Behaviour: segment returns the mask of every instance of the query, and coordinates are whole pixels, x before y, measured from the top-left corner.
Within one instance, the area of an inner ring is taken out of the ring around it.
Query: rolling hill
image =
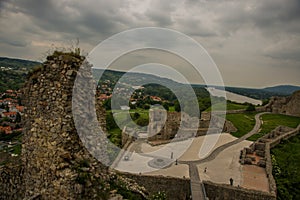
[[[26,79],[27,74],[30,70],[36,66],[41,64],[41,63],[33,61],[18,59],[12,58],[0,57],[0,92],[3,92],[9,89],[17,90],[21,88],[24,83]]]
[[[36,66],[42,64],[38,62],[20,59],[12,58],[0,57],[0,93],[8,89],[19,89],[25,81],[27,73]],[[291,95],[295,91],[300,90],[300,86],[286,85],[277,85],[279,86],[268,87],[260,89],[252,88],[230,87],[225,87],[226,91],[249,97],[256,99],[268,99],[273,96],[287,96]],[[127,78],[129,79],[137,85],[149,81],[162,84],[170,85],[178,87],[183,84],[174,81],[170,79],[147,74],[137,73],[127,73],[129,74]],[[109,80],[115,83],[126,73],[124,72],[110,70],[106,70],[102,77],[100,81],[103,80]],[[205,89],[206,85],[197,84],[199,85],[192,85],[197,95],[206,97],[209,95]],[[94,70],[95,76],[97,77],[98,70]],[[156,85],[157,89],[162,89],[157,83]],[[151,84],[151,88],[153,89],[153,84]],[[155,95],[158,93],[154,92],[152,93]]]
[[[290,95],[296,91],[300,90],[300,86],[286,85],[278,85],[280,86],[267,87],[262,90],[264,90],[270,92],[276,93],[284,95]]]

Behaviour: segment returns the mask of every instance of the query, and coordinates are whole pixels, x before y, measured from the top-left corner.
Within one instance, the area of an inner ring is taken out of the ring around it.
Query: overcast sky
[[[0,56],[13,57],[35,60],[45,59],[46,51],[60,47],[68,48],[73,45],[78,37],[80,41],[80,47],[87,53],[99,43],[109,37],[122,31],[140,27],[159,27],[173,29],[181,32],[191,37],[200,43],[211,56],[220,69],[225,85],[247,87],[262,87],[283,84],[300,85],[300,0],[294,0],[201,0],[79,0],[0,0]],[[129,64],[131,59],[124,59],[124,65]]]

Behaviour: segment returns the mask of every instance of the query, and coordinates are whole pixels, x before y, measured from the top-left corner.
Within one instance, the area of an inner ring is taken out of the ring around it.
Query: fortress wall
[[[24,190],[25,190],[24,186],[23,173],[24,173],[22,165],[6,165],[8,166],[4,166],[0,167],[0,200],[7,200],[11,199],[16,200],[23,200],[24,196]]]
[[[79,133],[83,129],[88,129],[86,133],[99,134],[99,124],[105,132],[105,115],[96,101],[95,106],[98,113],[90,109],[94,107],[84,102],[89,95],[95,95],[92,91],[79,88],[74,89],[81,96],[77,101],[77,120],[83,125],[75,127],[75,118],[72,111],[74,102],[72,96],[74,93],[73,87],[76,75],[84,78],[86,86],[90,86],[95,83],[91,75],[90,66],[86,63],[83,70],[79,72],[79,68],[83,63],[84,57],[70,53],[56,53],[56,55],[48,56],[47,61],[39,68],[32,72],[23,90],[23,98],[26,109],[24,117],[24,132],[21,157],[22,164],[19,166],[5,166],[0,169],[0,199],[10,200],[19,199],[29,200],[30,199],[70,199],[109,199],[111,189],[111,185],[119,186],[121,184],[129,190],[144,196],[144,190],[134,183],[109,171],[107,167],[94,158],[87,150],[81,140],[87,141],[90,146],[90,150],[100,157],[106,159],[110,159],[107,149],[100,151],[93,147],[107,148],[105,141],[95,140],[84,135],[80,140]]]
[[[246,157],[247,151],[251,154],[255,151],[264,152],[262,155],[263,159],[265,163],[265,168],[269,183],[269,188],[270,192],[272,195],[276,195],[276,183],[272,173],[272,160],[270,152],[270,150],[278,145],[281,141],[286,140],[298,134],[299,134],[300,130],[300,124],[296,129],[290,130],[291,128],[279,126],[277,127],[269,133],[260,138],[248,148],[244,148],[242,151],[240,162],[243,164],[251,164],[251,161],[250,163],[246,160],[247,156]]]
[[[248,200],[276,200],[276,196],[273,195],[265,192],[255,191],[257,190],[251,190],[233,186],[223,184],[219,184],[213,183],[209,181],[203,181],[206,191],[207,197],[208,195],[209,200],[235,200],[239,199]]]
[[[127,173],[123,173],[121,174],[128,178],[136,181],[139,185],[144,187],[148,190],[150,194],[153,194],[159,192],[165,192],[168,200],[188,200],[191,194],[190,187],[190,180],[188,179],[183,179],[171,177],[156,176],[146,175],[131,174]]]
[[[276,183],[272,173],[272,161],[270,151],[273,148],[283,140],[286,140],[300,133],[300,124],[297,128],[284,134],[277,137],[269,142],[266,143],[265,151],[266,165],[266,170],[267,176],[269,180],[270,192],[272,194],[276,194]]]

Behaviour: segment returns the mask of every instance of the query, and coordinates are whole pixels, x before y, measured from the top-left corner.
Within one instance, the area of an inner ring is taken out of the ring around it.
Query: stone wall
[[[0,200],[14,199],[15,200],[23,200],[24,196],[24,190],[23,183],[24,185],[23,174],[23,166],[21,165],[8,165],[0,167]]]
[[[273,148],[283,140],[285,140],[300,133],[300,125],[295,129],[294,129],[287,127],[279,126],[273,130],[269,133],[260,138],[255,142],[251,144],[249,148],[245,148],[242,150],[240,160],[241,164],[254,164],[265,168],[269,183],[269,187],[271,195],[276,195],[276,183],[272,173],[272,161],[270,153],[270,149]],[[254,163],[253,160],[255,159],[251,159],[251,155],[255,154],[261,157],[258,163]]]
[[[75,78],[78,70],[84,58],[79,56],[77,57],[66,54],[62,54],[57,56],[49,57],[42,67],[31,76],[26,85],[24,91],[24,103],[27,108],[25,114],[25,128],[22,149],[22,157],[24,165],[24,175],[25,198],[31,198],[34,196],[39,196],[44,199],[57,199],[61,198],[70,199],[76,199],[86,192],[85,183],[89,185],[88,180],[82,180],[84,176],[88,177],[88,174],[94,174],[101,177],[105,177],[105,168],[92,157],[83,146],[79,138],[73,121],[72,110],[72,92]],[[86,173],[82,172],[84,167]]]
[[[167,112],[165,116],[162,115],[163,119],[161,119],[160,114],[155,112],[161,112],[158,110],[150,111],[149,119],[150,118],[149,124],[147,132],[149,136],[147,141],[160,141],[163,143],[172,139],[178,140],[182,140],[188,138],[196,136],[202,136],[207,134],[208,128],[210,131],[210,133],[219,132],[220,117],[216,115],[212,116],[210,112],[203,112],[200,120],[194,117],[190,117],[187,113],[173,112]],[[233,132],[238,131],[230,121],[225,120],[225,123],[223,127],[223,132]],[[130,139],[134,139],[134,138],[127,136],[131,129],[123,130],[122,139],[122,144],[124,144]],[[239,110],[235,112],[243,112]],[[212,124],[212,127],[208,127]]]
[[[124,175],[129,178],[136,181],[139,185],[144,187],[148,190],[150,194],[153,194],[159,192],[165,192],[168,200],[186,200],[190,199],[191,192],[190,189],[190,179],[185,179],[170,177],[156,176],[146,175],[148,176],[133,174],[125,173],[122,175]]]
[[[223,184],[219,184],[213,183],[209,181],[203,181],[206,191],[207,197],[208,195],[209,200],[235,200],[239,199],[244,200],[276,200],[276,196],[265,192],[255,191],[257,190],[251,190],[233,186]]]
[[[264,107],[265,111],[268,111],[274,113],[284,114],[294,116],[299,116],[300,118],[300,91],[296,91],[289,97],[272,97],[267,105]]]
[[[46,199],[109,199],[110,196],[111,184],[115,186],[122,185],[128,190],[145,197],[146,191],[131,180],[119,176],[119,175],[109,171],[107,167],[102,164],[92,156],[82,144],[82,140],[90,139],[83,137],[80,140],[78,131],[82,131],[81,128],[87,129],[88,133],[96,133],[93,125],[99,127],[100,124],[105,133],[105,115],[98,102],[94,102],[98,114],[90,115],[92,105],[83,103],[87,96],[94,95],[92,91],[86,91],[76,88],[81,98],[76,102],[79,108],[77,108],[77,119],[75,119],[72,110],[72,103],[74,103],[72,96],[74,93],[73,87],[76,75],[85,78],[84,84],[95,84],[91,75],[91,66],[83,62],[84,58],[73,53],[60,53],[56,52],[53,56],[48,56],[47,61],[39,68],[34,71],[30,76],[23,90],[23,98],[26,109],[24,117],[24,134],[22,144],[21,165],[9,168],[8,166],[0,169],[0,179],[1,183],[0,194],[1,199]],[[106,142],[91,139],[89,144],[95,147],[106,148]],[[107,159],[110,158],[106,150],[98,152],[97,156]],[[78,126],[75,128],[74,120],[79,120],[79,122],[89,126]],[[78,71],[79,67],[83,64],[84,68],[82,71]]]

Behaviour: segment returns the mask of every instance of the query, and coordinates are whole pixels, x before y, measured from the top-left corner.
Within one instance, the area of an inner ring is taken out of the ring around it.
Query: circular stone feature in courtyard
[[[172,163],[174,160],[167,158],[157,157],[159,158],[155,158],[149,161],[148,164],[151,167],[159,169],[169,167]]]

